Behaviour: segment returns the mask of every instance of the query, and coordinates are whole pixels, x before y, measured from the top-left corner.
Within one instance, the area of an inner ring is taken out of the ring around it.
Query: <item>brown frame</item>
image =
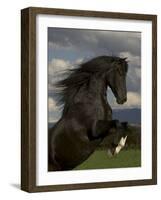
[[[87,189],[97,188],[116,187],[128,186],[145,185],[152,185],[157,184],[157,16],[155,15],[136,14],[126,13],[101,12],[93,11],[70,10],[47,8],[38,8],[30,7],[25,9],[21,10],[21,189],[28,192],[40,192],[51,191],[64,190]],[[93,17],[108,18],[123,19],[140,20],[145,20],[152,21],[152,97],[152,135],[153,133],[152,142],[152,179],[142,180],[138,180],[106,182],[77,184],[59,185],[40,186],[36,186],[36,16],[39,14],[57,15],[70,16]]]

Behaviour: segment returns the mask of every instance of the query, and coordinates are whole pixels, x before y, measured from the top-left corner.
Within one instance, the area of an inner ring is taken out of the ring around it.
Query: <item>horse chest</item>
[[[101,120],[103,119],[106,120],[111,120],[112,118],[112,110],[108,103],[108,102],[103,99],[99,100],[101,101],[96,102],[95,107],[97,118]]]

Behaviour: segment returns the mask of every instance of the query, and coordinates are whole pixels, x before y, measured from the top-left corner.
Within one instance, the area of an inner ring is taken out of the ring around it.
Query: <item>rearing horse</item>
[[[64,108],[60,120],[56,123],[54,127],[49,130],[48,144],[49,166],[49,170],[59,171],[60,170],[68,170],[72,169],[83,162],[85,160],[92,154],[98,145],[102,142],[103,138],[109,135],[111,131],[116,125],[116,120],[112,120],[112,110],[107,101],[107,88],[110,87],[115,97],[118,104],[122,104],[127,101],[126,79],[126,75],[128,68],[126,58],[122,58],[109,56],[100,56],[80,65],[79,68],[72,70],[69,76],[56,84],[60,89],[60,97],[61,95],[60,103],[64,104]]]

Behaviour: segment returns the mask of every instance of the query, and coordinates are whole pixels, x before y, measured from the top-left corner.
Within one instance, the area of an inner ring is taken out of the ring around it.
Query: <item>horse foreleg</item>
[[[119,142],[115,150],[114,155],[118,154],[125,145],[127,139],[127,135],[126,137],[122,137]]]
[[[110,132],[109,130],[113,128],[116,128],[118,123],[118,120],[108,120],[110,121],[104,120],[101,120],[97,121],[97,122],[93,129],[88,135],[90,140],[98,139],[103,138],[111,133]]]

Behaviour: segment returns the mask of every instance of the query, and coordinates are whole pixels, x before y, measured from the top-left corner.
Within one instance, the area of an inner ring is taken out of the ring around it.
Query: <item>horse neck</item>
[[[109,107],[110,111],[111,109],[108,103],[107,98],[107,85],[105,85],[105,81],[102,79],[104,78],[94,77],[90,79],[88,83],[86,83],[79,88],[76,89],[71,95],[72,96],[68,96],[68,103],[67,101],[64,107],[63,113],[65,114],[69,109],[69,107],[73,105],[73,101],[75,103],[87,103],[92,102],[97,99],[103,103],[103,101],[105,106],[105,104]]]
[[[104,95],[106,92],[106,87],[105,82],[102,77],[95,77],[91,78],[91,79],[89,83],[89,88],[88,86],[89,93],[90,91],[95,95]]]

